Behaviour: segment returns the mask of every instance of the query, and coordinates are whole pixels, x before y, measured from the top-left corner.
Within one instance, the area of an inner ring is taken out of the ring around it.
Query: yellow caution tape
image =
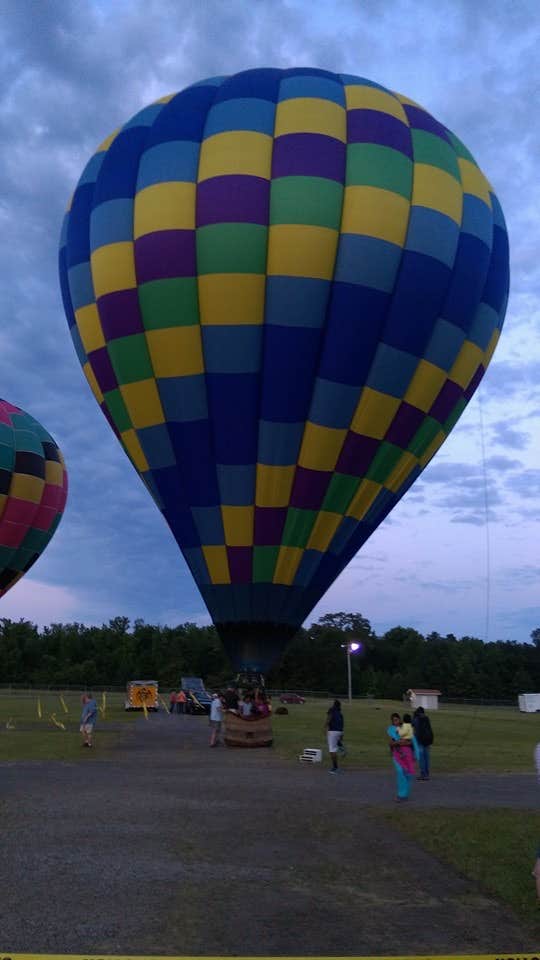
[[[59,697],[63,710],[65,714],[68,714],[69,712],[68,708],[62,695],[60,693]]]
[[[477,955],[464,954],[441,955],[433,954],[417,956],[405,955],[387,955],[347,957],[347,960],[540,960],[540,950],[536,952],[524,952],[519,950],[512,953],[496,953]],[[172,956],[152,955],[139,956],[135,955],[108,955],[104,954],[96,955],[88,954],[78,955],[56,954],[23,954],[4,952],[0,951],[0,960],[201,960],[193,955]],[[303,957],[242,956],[236,960],[307,960]],[[309,960],[344,960],[344,958],[325,956],[310,957]],[[230,960],[230,958],[214,956],[205,956],[204,960]]]
[[[106,713],[106,692],[102,690],[102,697],[101,712],[103,717],[105,717]]]
[[[65,725],[61,722],[56,719],[56,717],[55,713],[54,713],[50,715],[50,721],[57,727],[65,731],[66,729]]]
[[[166,711],[168,714],[170,711],[170,710],[168,706],[164,700],[160,695],[159,698],[159,699],[163,707]]]
[[[37,703],[37,715],[39,719],[42,719],[42,708],[40,699],[38,696]]]

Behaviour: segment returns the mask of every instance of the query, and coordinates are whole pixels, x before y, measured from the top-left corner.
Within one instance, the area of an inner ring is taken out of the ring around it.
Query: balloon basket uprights
[[[234,685],[243,690],[248,689],[265,689],[265,682],[264,675],[260,672],[248,670],[238,672],[235,678]]]
[[[271,716],[256,718],[243,718],[232,712],[225,712],[223,720],[224,724],[224,741],[227,747],[244,748],[254,748],[271,747],[273,742],[272,723]]]

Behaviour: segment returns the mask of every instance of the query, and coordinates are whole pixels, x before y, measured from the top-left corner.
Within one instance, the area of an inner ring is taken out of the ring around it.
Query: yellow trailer
[[[135,680],[127,683],[126,690],[125,710],[143,710],[145,705],[147,710],[156,711],[159,709],[158,691],[158,682],[154,680],[143,681]]]

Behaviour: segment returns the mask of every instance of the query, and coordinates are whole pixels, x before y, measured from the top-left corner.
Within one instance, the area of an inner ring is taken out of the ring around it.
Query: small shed
[[[522,712],[540,712],[540,693],[526,693],[518,695],[518,700],[519,710]]]
[[[415,709],[421,706],[426,710],[438,710],[438,698],[442,695],[441,691],[433,689],[425,689],[415,688],[408,690],[406,695],[411,705],[411,708]]]

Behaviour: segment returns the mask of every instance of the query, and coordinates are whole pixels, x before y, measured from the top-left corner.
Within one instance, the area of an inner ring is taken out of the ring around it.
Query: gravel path
[[[203,718],[154,715],[131,726],[113,758],[99,760],[99,732],[95,753],[82,763],[0,762],[2,858],[5,872],[0,905],[0,952],[171,955],[344,955],[476,953],[536,949],[540,932],[527,931],[507,909],[376,818],[370,808],[393,803],[393,773],[352,771],[334,778],[319,765],[292,765],[277,758],[271,750],[239,751],[207,748],[208,726]],[[432,806],[465,807],[490,806],[537,807],[537,789],[534,776],[446,776],[416,786],[410,808]]]

